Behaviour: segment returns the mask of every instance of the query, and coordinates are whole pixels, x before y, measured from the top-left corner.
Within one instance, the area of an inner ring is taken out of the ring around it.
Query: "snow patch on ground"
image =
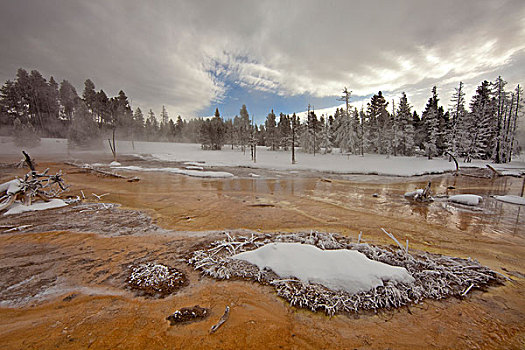
[[[513,204],[521,205],[525,205],[525,198],[523,197],[518,196],[514,195],[504,195],[502,196],[494,196],[494,198],[500,201]]]
[[[117,169],[134,171],[157,172],[166,172],[184,175],[195,177],[212,178],[227,178],[235,176],[230,173],[226,172],[212,171],[205,171],[193,170],[174,168],[145,168],[138,166],[120,166],[111,168]]]
[[[259,267],[259,269],[269,268],[282,278],[290,278],[295,277],[305,282],[317,283],[335,291],[344,290],[352,294],[366,291],[379,286],[383,286],[384,281],[393,281],[412,284],[415,280],[405,268],[390,265],[369,259],[363,254],[357,251],[344,249],[336,250],[322,250],[312,245],[296,243],[271,243],[254,250],[236,254],[231,258],[247,261]]]
[[[483,200],[483,197],[479,196],[480,195],[466,194],[461,194],[459,195],[455,195],[448,197],[448,201],[455,203],[472,206],[476,206],[480,204]]]
[[[112,161],[109,165],[111,167],[121,166],[121,163],[120,163],[116,161]]]
[[[185,166],[185,169],[190,170],[203,170],[205,169],[201,166]]]
[[[14,203],[4,215],[20,214],[20,213],[32,211],[37,211],[63,207],[68,205],[63,200],[55,198],[50,200],[49,202],[37,202],[27,206],[20,203]]]

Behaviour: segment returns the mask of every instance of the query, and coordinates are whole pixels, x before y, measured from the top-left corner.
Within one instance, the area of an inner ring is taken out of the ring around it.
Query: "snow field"
[[[221,151],[212,151],[202,150],[199,144],[168,143],[158,142],[134,142],[134,149],[130,141],[117,141],[117,155],[127,154],[139,156],[150,155],[156,160],[185,162],[185,165],[202,166],[238,166],[279,170],[305,170],[324,171],[338,173],[354,173],[407,176],[454,171],[455,167],[454,162],[449,162],[447,157],[429,160],[425,157],[388,157],[384,155],[367,154],[363,157],[356,155],[344,155],[335,150],[330,154],[307,154],[297,150],[296,157],[297,163],[292,166],[290,151],[270,151],[264,146],[257,147],[257,163],[252,162],[249,149],[245,154],[238,149],[233,150],[226,145]],[[27,150],[33,156],[41,156],[50,155],[64,157],[69,157],[77,155],[99,153],[107,156],[111,155],[108,145],[103,144],[104,148],[97,150],[68,150],[66,139],[42,139],[40,146]],[[519,173],[525,170],[525,161],[517,160],[510,163],[493,166],[498,170],[507,170]],[[20,155],[20,149],[12,144],[9,138],[4,137],[0,140],[2,144],[1,155]],[[470,163],[460,163],[460,167],[481,167],[485,169],[486,161],[475,160]]]

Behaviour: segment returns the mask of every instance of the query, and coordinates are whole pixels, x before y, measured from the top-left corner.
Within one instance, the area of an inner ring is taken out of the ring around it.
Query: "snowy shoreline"
[[[424,157],[386,156],[387,155],[368,154],[364,156],[343,154],[334,149],[334,153],[313,155],[300,152],[296,153],[297,164],[291,164],[291,158],[290,151],[270,151],[264,146],[257,147],[257,163],[252,162],[249,149],[244,153],[238,149],[233,150],[227,145],[220,151],[202,150],[199,144],[156,142],[141,142],[117,141],[117,154],[123,156],[133,156],[152,161],[167,162],[194,163],[206,170],[207,167],[237,167],[251,169],[262,169],[280,171],[315,171],[343,175],[366,175],[399,176],[403,177],[442,174],[455,171],[455,166],[453,162],[449,162],[448,157],[429,159]],[[67,140],[63,139],[42,139],[40,146],[27,150],[31,155],[42,157],[48,156],[64,158],[91,156],[107,157],[112,154],[105,143],[103,148],[96,150],[73,150],[68,153]],[[494,165],[488,161],[474,160],[470,163],[459,162],[460,168],[485,168],[488,163],[496,169],[506,174],[519,174],[525,172],[525,161],[520,158],[510,163]],[[12,144],[9,137],[1,137],[2,147],[1,156],[20,155],[20,149]]]

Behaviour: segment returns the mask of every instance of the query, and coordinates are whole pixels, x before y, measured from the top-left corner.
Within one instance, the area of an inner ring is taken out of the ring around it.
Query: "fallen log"
[[[490,177],[486,176],[472,174],[468,174],[462,173],[459,175],[463,176],[475,178],[490,179]]]
[[[64,164],[76,167],[80,169],[99,174],[106,176],[113,177],[126,180],[129,182],[136,182],[140,180],[140,178],[136,177],[128,177],[117,173],[104,170],[101,169],[87,164],[78,164],[71,162],[64,162]]]

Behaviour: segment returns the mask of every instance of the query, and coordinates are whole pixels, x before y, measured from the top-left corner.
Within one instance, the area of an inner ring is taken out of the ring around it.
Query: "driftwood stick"
[[[35,172],[36,171],[32,160],[30,156],[24,151],[22,151],[23,154],[25,158],[24,160],[25,162],[31,170],[31,171]]]
[[[216,332],[219,327],[223,325],[222,324],[226,322],[229,316],[230,307],[228,306],[226,306],[225,311],[223,315],[220,319],[217,324],[213,325],[210,330],[210,334]]]
[[[401,244],[400,243],[397,239],[396,239],[394,235],[388,232],[383,228],[381,228],[382,231],[393,240],[394,240],[399,247],[403,250],[406,248]]]
[[[474,285],[475,284],[471,284],[461,295],[461,296],[465,296],[470,290]]]
[[[14,227],[4,231],[2,232],[6,233],[16,231],[20,231],[25,229],[28,228],[32,227],[34,225],[21,225],[23,226]]]

